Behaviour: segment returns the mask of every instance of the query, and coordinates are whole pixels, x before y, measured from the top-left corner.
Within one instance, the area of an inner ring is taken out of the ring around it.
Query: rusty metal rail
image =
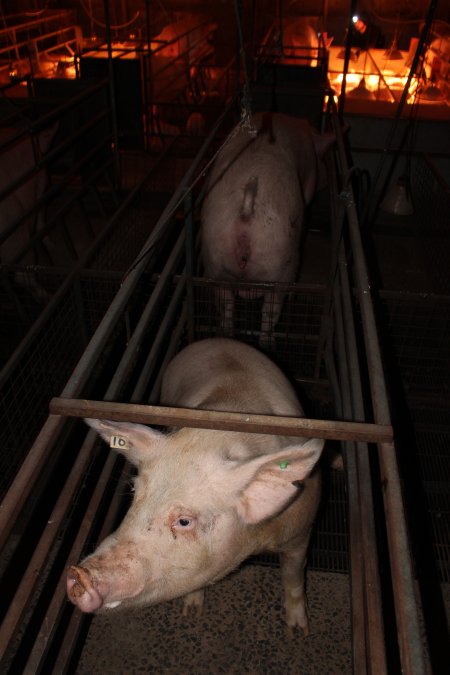
[[[374,515],[373,490],[368,445],[364,442],[355,442],[347,439],[343,444],[348,496],[348,513],[350,537],[353,642],[353,667],[355,674],[380,675],[387,672],[379,558]],[[365,419],[365,413],[361,371],[359,363],[352,295],[344,242],[342,237],[345,218],[345,206],[340,196],[343,185],[338,185],[338,178],[334,162],[327,161],[332,196],[333,240],[333,251],[330,274],[329,295],[329,311],[334,319],[326,322],[332,334],[325,334],[325,345],[327,369],[334,392],[337,412],[344,418]]]
[[[150,406],[102,401],[56,398],[50,402],[50,413],[74,417],[90,417],[109,420],[178,427],[182,426],[243,432],[341,440],[349,440],[371,442],[392,442],[392,427],[366,423],[334,421],[266,415],[246,414],[205,410],[197,410],[159,406]]]

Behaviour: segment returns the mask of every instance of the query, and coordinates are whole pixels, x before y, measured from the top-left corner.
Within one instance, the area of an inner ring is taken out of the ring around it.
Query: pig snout
[[[90,573],[86,568],[72,566],[68,569],[67,578],[67,593],[70,600],[81,610],[85,612],[93,612],[101,608],[103,604],[103,598],[99,591],[94,584],[93,580]]]
[[[69,567],[67,573],[67,593],[70,600],[83,612],[95,612],[102,609],[112,609],[141,594],[145,587],[144,572],[142,564],[131,552],[127,555],[112,548],[110,552],[87,558],[78,565]]]

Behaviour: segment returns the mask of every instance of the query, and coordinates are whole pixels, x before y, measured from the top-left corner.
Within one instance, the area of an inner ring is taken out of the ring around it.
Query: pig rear
[[[320,476],[316,466],[324,441],[203,429],[183,428],[164,434],[143,425],[95,420],[86,420],[108,442],[118,438],[125,455],[139,469],[134,485],[134,500],[120,527],[77,566],[69,568],[67,580],[68,597],[83,611],[90,612],[115,608],[148,605],[184,595],[184,613],[201,612],[203,604],[203,589],[226,575],[250,555],[264,551],[279,552],[288,625],[291,630],[297,626],[308,632],[304,592],[304,568],[310,533],[320,497]],[[257,414],[299,416],[303,414],[294,390],[279,369],[265,356],[253,348],[233,340],[216,338],[193,343],[178,354],[167,368],[162,385],[162,403],[169,406]]]
[[[291,283],[295,281],[298,269],[305,209],[312,199],[316,188],[318,160],[326,151],[331,141],[313,132],[306,121],[278,113],[254,114],[253,122],[257,131],[256,136],[251,136],[243,126],[239,127],[217,156],[208,180],[207,193],[202,207],[201,220],[202,254],[206,277],[225,282],[229,281]],[[280,316],[283,293],[261,292],[264,296],[261,321],[261,346],[271,346],[271,333]],[[233,336],[234,294],[224,287],[223,294],[221,325],[224,335]]]

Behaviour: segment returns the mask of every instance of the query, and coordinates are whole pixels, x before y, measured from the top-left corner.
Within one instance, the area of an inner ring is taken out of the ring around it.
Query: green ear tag
[[[290,460],[283,460],[279,462],[279,466],[281,470],[286,470],[286,469],[290,462],[288,461]]]

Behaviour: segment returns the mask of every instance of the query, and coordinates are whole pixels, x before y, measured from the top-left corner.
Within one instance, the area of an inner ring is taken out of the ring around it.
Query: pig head
[[[164,434],[143,425],[95,420],[86,420],[113,447],[121,446],[125,455],[139,469],[134,485],[134,500],[119,529],[105,540],[92,555],[68,570],[67,587],[69,599],[85,612],[152,604],[184,595],[184,613],[202,611],[204,587],[222,578],[251,554],[266,551],[280,552],[288,625],[292,630],[296,625],[308,632],[304,593],[304,569],[307,546],[320,495],[320,476],[316,466],[324,441],[203,429],[183,428]],[[279,369],[256,349],[233,340],[216,338],[194,343],[179,353],[167,368],[162,385],[162,404],[180,407],[297,416],[302,416],[302,409],[291,386]]]
[[[205,276],[219,281],[270,282],[295,282],[298,269],[301,241],[306,206],[312,200],[316,187],[319,156],[324,154],[331,141],[313,132],[306,121],[277,113],[259,113],[254,115],[253,122],[258,134],[251,136],[243,126],[239,126],[217,157],[208,180],[207,193],[202,206],[201,221],[202,254]],[[271,333],[280,316],[283,293],[263,292],[260,346],[271,346]],[[222,330],[225,335],[233,336],[234,293],[224,288],[219,304]]]

